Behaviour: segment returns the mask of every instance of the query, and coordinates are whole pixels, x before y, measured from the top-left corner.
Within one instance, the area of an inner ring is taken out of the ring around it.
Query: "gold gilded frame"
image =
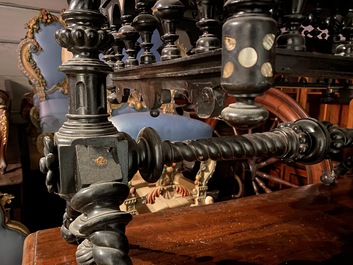
[[[7,229],[19,232],[25,234],[23,235],[28,235],[30,232],[28,228],[23,224],[17,221],[11,220],[9,216],[6,212],[5,207],[6,204],[10,204],[14,196],[10,194],[0,192],[0,211],[2,211],[2,220],[0,220],[2,223],[5,229]]]
[[[35,39],[35,35],[40,29],[40,25],[48,25],[55,22],[59,22],[63,25],[65,25],[64,21],[60,18],[52,14],[46,9],[41,9],[39,14],[24,25],[27,30],[26,37],[19,43],[17,52],[18,56],[18,66],[20,70],[29,80],[34,88],[36,94],[37,94],[39,101],[43,101],[46,99],[46,95],[54,92],[60,90],[64,94],[68,94],[68,88],[67,84],[66,79],[62,82],[54,86],[47,91],[44,90],[47,85],[45,77],[41,73],[41,71],[31,55],[43,49]]]

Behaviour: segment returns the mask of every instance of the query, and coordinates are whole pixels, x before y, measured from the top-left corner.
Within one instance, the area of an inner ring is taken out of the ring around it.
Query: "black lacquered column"
[[[99,54],[110,47],[113,42],[113,37],[101,28],[107,24],[106,18],[99,12],[100,1],[86,1],[72,0],[68,9],[62,16],[68,26],[57,32],[56,39],[59,44],[73,53],[73,58],[59,67],[67,75],[69,87],[69,103],[67,116],[68,120],[55,135],[53,143],[46,139],[46,157],[41,160],[41,169],[48,168],[47,179],[52,185],[53,190],[67,201],[67,209],[62,230],[63,237],[70,243],[81,242],[76,253],[77,264],[132,264],[128,254],[129,245],[125,233],[125,226],[132,218],[130,214],[120,211],[119,207],[128,196],[128,162],[126,156],[128,145],[123,134],[119,133],[108,119],[106,97],[106,76],[113,69],[99,59]],[[56,156],[58,163],[54,163]]]
[[[221,85],[229,95],[235,96],[237,102],[224,109],[221,114],[223,119],[231,125],[235,127],[245,129],[255,127],[262,123],[268,116],[268,112],[263,108],[254,103],[254,98],[260,95],[269,88],[273,81],[275,38],[277,31],[277,24],[270,14],[270,10],[274,5],[275,1],[271,0],[260,0],[256,1],[240,0],[229,0],[224,4],[230,15],[230,16],[224,24],[222,31],[222,70]]]

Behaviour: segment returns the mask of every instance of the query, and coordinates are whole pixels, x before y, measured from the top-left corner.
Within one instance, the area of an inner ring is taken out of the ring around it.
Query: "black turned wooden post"
[[[259,106],[254,103],[254,98],[260,95],[269,88],[273,81],[273,75],[275,52],[275,38],[277,31],[277,24],[270,14],[270,10],[274,5],[274,0],[260,0],[256,1],[240,0],[229,0],[224,4],[230,15],[226,22],[224,23],[222,31],[222,70],[221,85],[229,95],[237,97],[236,103],[230,105],[222,111],[221,116],[226,122],[235,127],[241,129],[247,129],[258,126],[268,118],[268,112],[263,107]]]
[[[344,18],[344,25],[340,33],[344,36],[345,40],[341,42],[342,43],[338,45],[335,50],[335,54],[347,57],[353,57],[353,3],[349,3],[350,9],[346,10],[346,14]]]
[[[123,59],[124,55],[123,54],[123,50],[125,47],[125,45],[119,34],[116,32],[112,32],[113,35],[115,40],[115,44],[116,54],[115,52],[116,61],[114,65],[114,70],[116,70],[123,69],[125,66],[125,64],[122,59]]]
[[[155,16],[152,15],[152,8],[156,1],[154,0],[139,0],[136,4],[136,9],[140,12],[133,20],[131,24],[140,35],[142,41],[140,47],[144,50],[140,57],[140,64],[150,64],[156,61],[154,54],[150,51],[153,46],[152,39],[152,35],[158,24],[159,23]]]
[[[292,0],[291,8],[288,13],[284,15],[283,19],[283,23],[285,27],[285,31],[277,38],[277,47],[282,48],[302,51],[306,50],[305,39],[303,35],[301,34],[300,30],[303,20],[304,22],[305,17],[302,13],[306,3],[306,0]]]
[[[112,53],[111,56],[114,57],[115,64],[111,65],[107,62],[112,68],[117,69],[122,69],[125,67],[125,63],[123,61],[123,50],[125,47],[124,41],[122,40],[120,35],[118,32],[122,25],[121,16],[121,11],[120,7],[121,6],[116,3],[115,3],[107,10],[108,12],[107,16],[109,20],[109,29],[114,38],[114,41],[112,46],[110,49]]]
[[[58,43],[73,53],[74,57],[59,67],[67,76],[69,88],[69,103],[67,120],[55,135],[54,142],[46,141],[45,157],[40,160],[41,169],[48,168],[47,180],[56,183],[56,192],[68,202],[68,208],[65,215],[66,219],[62,228],[63,237],[71,243],[75,241],[81,242],[76,253],[77,264],[132,264],[128,254],[129,245],[125,233],[125,226],[132,218],[130,214],[120,211],[120,206],[127,197],[129,192],[128,184],[128,162],[126,158],[128,143],[108,119],[106,99],[106,77],[113,69],[99,59],[99,54],[109,48],[113,43],[113,37],[101,28],[107,24],[107,19],[99,11],[100,1],[91,1],[73,0],[62,16],[68,26],[58,31],[55,37]],[[81,213],[78,217],[75,213]]]
[[[175,45],[175,41],[180,37],[176,33],[176,26],[178,22],[182,17],[184,13],[184,5],[178,0],[158,0],[153,8],[155,10],[154,14],[161,22],[164,35],[161,37],[165,45],[161,53],[161,59],[162,61],[174,59],[181,57],[179,48]]]
[[[133,1],[125,1],[125,5],[122,10],[122,14],[121,19],[123,25],[122,26],[118,31],[116,37],[122,39],[125,45],[125,52],[126,52],[128,56],[125,61],[125,66],[126,68],[138,65],[139,63],[137,59],[136,58],[137,52],[136,47],[136,43],[139,36],[139,34],[134,28],[131,24],[134,18],[135,12],[135,6]]]
[[[203,33],[199,38],[196,43],[196,47],[195,52],[200,53],[216,49],[220,47],[220,42],[218,38],[215,34],[215,32],[218,28],[218,21],[214,17],[214,12],[216,0],[196,0],[196,2],[200,19],[196,24],[200,29]]]
[[[114,69],[116,65],[120,68],[121,67],[123,68],[124,63],[121,60],[123,56],[121,53],[122,53],[123,43],[117,36],[117,31],[121,26],[121,24],[117,23],[121,21],[120,20],[116,21],[112,21],[106,30],[114,37],[114,41],[112,45],[108,50],[104,51],[103,57],[102,57],[105,62],[113,69]],[[108,102],[114,104],[114,103],[118,103],[116,98],[115,87],[112,81],[112,73],[107,74],[107,80],[106,85],[108,92],[109,90],[109,95],[107,95],[107,98]]]
[[[338,8],[336,8],[335,13],[329,17],[325,19],[325,23],[328,31],[328,36],[327,40],[331,43],[331,53],[335,54],[336,47],[340,44],[341,44],[341,31],[343,26],[344,21],[344,17],[341,13],[341,10]]]
[[[311,26],[312,28],[313,29],[306,30],[304,31],[304,35],[315,40],[317,40],[322,32],[321,28],[325,27],[325,24],[323,19],[322,18],[322,11],[321,2],[320,0],[316,0],[315,2],[314,0],[313,8],[310,13],[302,23],[304,27]]]

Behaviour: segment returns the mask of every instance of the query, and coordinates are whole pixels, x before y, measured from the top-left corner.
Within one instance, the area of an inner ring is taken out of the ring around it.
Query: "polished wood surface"
[[[266,265],[277,264],[307,265],[316,264],[353,264],[353,179],[349,178],[339,180],[335,185],[329,186],[317,184],[250,197],[203,206],[188,208],[171,209],[160,212],[135,216],[126,231],[130,245],[130,255],[134,265],[164,264],[212,264],[251,265],[262,264]],[[28,236],[25,243],[23,265],[46,265],[50,264],[63,265],[76,264],[75,259],[76,246],[67,244],[61,237],[59,228],[35,232]]]
[[[19,163],[12,163],[7,165],[6,173],[2,174],[0,174],[0,186],[5,186],[10,185],[21,184],[23,180],[22,165]]]

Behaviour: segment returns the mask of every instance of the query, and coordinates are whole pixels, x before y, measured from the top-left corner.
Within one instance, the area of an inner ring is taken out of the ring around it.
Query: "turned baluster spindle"
[[[283,25],[285,26],[285,30],[277,39],[277,47],[282,48],[302,51],[306,50],[305,42],[305,38],[301,33],[301,27],[303,20],[304,22],[305,17],[302,13],[305,6],[306,0],[292,0],[291,10],[289,14],[284,15],[283,20]]]
[[[123,55],[123,50],[125,46],[124,42],[121,38],[121,35],[118,34],[118,30],[115,26],[111,33],[112,34],[114,38],[114,42],[112,48],[112,49],[115,53],[114,55],[115,61],[114,65],[112,65],[114,72],[125,68],[125,64],[123,60],[124,54]],[[112,80],[112,74],[109,74],[107,78],[107,89],[109,90],[110,94],[107,95],[107,100],[110,104],[114,104],[121,103],[122,99],[122,90],[121,92],[119,88],[117,88]]]
[[[116,64],[118,63],[118,59],[117,54],[119,53],[118,49],[117,44],[118,43],[116,38],[114,38],[114,43],[112,47],[111,48],[107,50],[103,56],[103,58],[112,69],[115,69]],[[107,76],[107,79],[106,86],[109,93],[107,97],[108,102],[113,104],[118,102],[116,98],[115,91],[115,86],[113,82],[112,81],[112,75],[110,72]],[[114,37],[115,30],[111,30],[110,32]]]
[[[122,60],[124,56],[122,53],[124,47],[124,43],[119,34],[118,33],[119,28],[122,26],[121,15],[121,11],[120,6],[116,3],[106,1],[102,7],[101,5],[100,12],[107,17],[108,21],[107,29],[110,34],[114,37],[114,41],[112,46],[109,50],[105,52],[103,58],[107,63],[110,67],[120,69],[124,68],[124,63]]]
[[[215,32],[218,28],[218,21],[214,17],[214,12],[216,0],[196,0],[199,15],[200,19],[196,24],[197,26],[203,33],[199,38],[196,43],[196,47],[195,52],[200,53],[216,49],[220,47],[220,42],[218,38],[215,34]]]
[[[112,48],[112,49],[115,53],[115,64],[113,65],[113,69],[116,70],[122,69],[125,67],[125,63],[123,61],[123,56],[124,58],[123,51],[124,47],[125,49],[125,44],[119,33],[119,29],[121,28],[122,24],[120,12],[120,9],[117,4],[114,8],[112,19],[113,21],[111,27],[111,33],[114,38],[114,42]]]
[[[120,36],[117,32],[113,32],[112,34],[114,37],[114,48],[116,53],[115,54],[116,61],[114,65],[114,71],[117,70],[122,69],[125,67],[125,63],[123,61],[124,53],[123,55],[123,50],[125,47],[125,45],[123,41],[120,37]]]
[[[341,33],[344,37],[345,39],[342,43],[337,46],[335,50],[335,54],[338,55],[349,57],[353,57],[353,8],[349,8],[351,9],[348,9],[347,13],[344,18],[344,25],[341,31]]]
[[[140,35],[141,41],[140,47],[144,50],[140,57],[140,64],[150,64],[156,61],[155,55],[150,51],[153,46],[152,39],[152,35],[154,31],[157,27],[159,23],[155,16],[152,15],[152,8],[156,1],[154,0],[141,0],[136,3],[136,9],[140,12],[133,20],[131,24]]]
[[[118,37],[123,41],[125,45],[125,49],[126,53],[128,56],[125,61],[125,66],[126,68],[138,65],[139,64],[137,59],[136,58],[136,43],[139,36],[139,34],[134,28],[131,24],[133,19],[133,15],[131,14],[124,14],[121,18],[123,24],[121,28],[118,31]]]
[[[325,23],[327,26],[328,33],[328,37],[327,40],[331,43],[332,47],[332,49],[331,53],[335,53],[335,50],[337,46],[341,43],[341,31],[343,27],[344,17],[340,12],[341,11],[337,8],[334,14],[331,16],[325,19]]]
[[[254,101],[255,97],[260,95],[270,87],[273,81],[273,75],[275,52],[275,38],[277,31],[277,22],[271,17],[270,10],[273,8],[275,1],[271,0],[252,1],[244,0],[229,0],[224,4],[230,15],[224,24],[222,31],[222,71],[221,84],[223,88],[228,94],[236,97],[236,103],[231,104],[221,112],[221,117],[228,123],[234,127],[241,129],[247,129],[259,126],[268,118],[268,112],[263,107],[255,104]]]
[[[176,26],[178,22],[182,17],[184,13],[185,8],[183,4],[178,0],[160,0],[156,2],[153,8],[155,10],[154,14],[161,22],[164,35],[161,37],[165,45],[161,52],[161,59],[162,61],[174,59],[181,57],[180,51],[175,43],[179,37],[176,33]]]
[[[316,1],[316,3],[312,11],[306,18],[303,22],[302,24],[306,27],[310,26],[313,28],[310,30],[306,29],[304,32],[304,36],[310,37],[315,40],[318,39],[322,32],[322,30],[326,28],[325,22],[323,18],[321,17],[322,15],[322,8],[320,4],[320,1]]]
[[[123,53],[124,43],[120,36],[117,32],[118,30],[121,26],[121,24],[114,23],[110,28],[110,32],[114,38],[114,42],[112,46],[107,52],[107,54],[103,56],[103,59],[105,59],[108,65],[112,67],[114,71],[122,69],[125,67],[125,63],[122,60],[124,56]],[[113,82],[112,79],[112,75],[110,72],[107,77],[107,91],[108,89],[109,93],[107,96],[107,101],[112,104],[120,103],[119,102],[117,98],[116,87]]]

